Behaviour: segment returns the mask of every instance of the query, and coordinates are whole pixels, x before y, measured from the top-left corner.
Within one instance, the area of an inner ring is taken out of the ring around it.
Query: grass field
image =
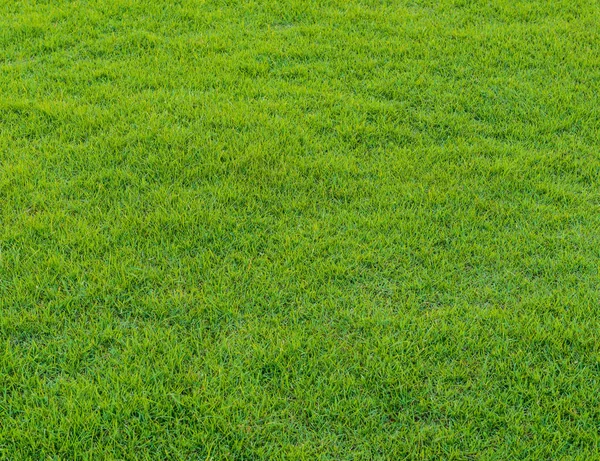
[[[280,0],[274,1],[180,0],[0,1],[0,457],[7,459],[172,459],[425,460],[600,459],[600,4],[597,0],[493,1]]]

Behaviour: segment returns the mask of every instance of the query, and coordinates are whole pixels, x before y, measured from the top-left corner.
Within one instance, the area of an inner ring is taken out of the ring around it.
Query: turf
[[[600,46],[600,5],[597,0],[482,1],[288,0],[268,1],[184,0],[0,1],[0,456],[6,459],[294,459],[302,460],[495,459],[600,459]]]

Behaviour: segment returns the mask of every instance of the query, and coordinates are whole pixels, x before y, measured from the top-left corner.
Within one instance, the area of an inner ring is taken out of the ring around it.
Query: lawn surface
[[[441,1],[301,0],[255,1],[180,0],[0,1],[0,457],[8,459],[293,459],[304,460],[497,459],[600,459],[600,4],[596,1]]]

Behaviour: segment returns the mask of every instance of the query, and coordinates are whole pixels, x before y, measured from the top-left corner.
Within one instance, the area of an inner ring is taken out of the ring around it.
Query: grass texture
[[[403,0],[182,0],[0,1],[0,457],[5,459],[426,460],[600,459],[600,3],[580,0]]]

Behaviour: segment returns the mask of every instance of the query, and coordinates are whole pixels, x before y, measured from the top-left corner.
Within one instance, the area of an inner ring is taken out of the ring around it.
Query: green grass
[[[0,457],[7,459],[297,459],[301,460],[498,459],[600,459],[600,5],[597,0],[493,1],[279,0],[275,1],[179,0],[19,1],[0,0]]]

